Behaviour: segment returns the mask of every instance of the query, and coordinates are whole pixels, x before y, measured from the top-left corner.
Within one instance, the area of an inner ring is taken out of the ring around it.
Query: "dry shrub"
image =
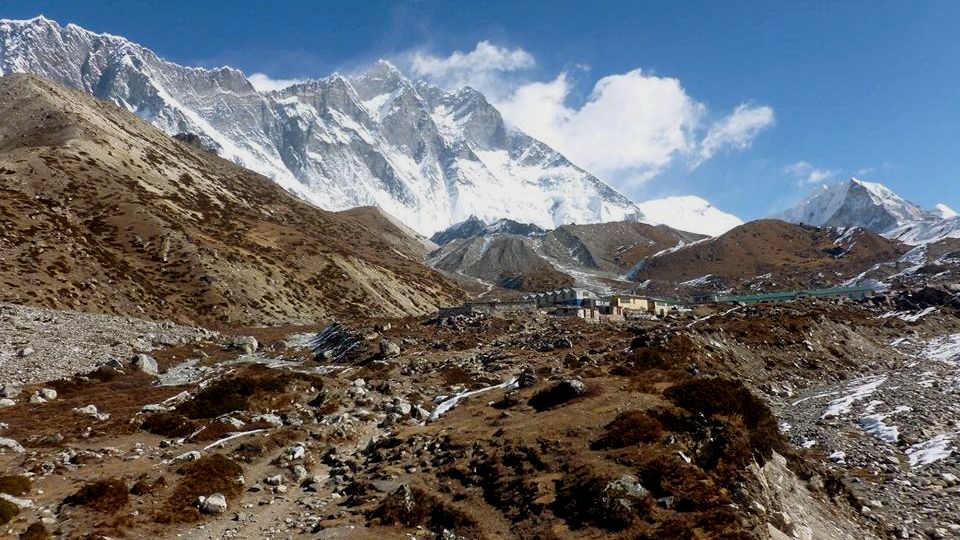
[[[436,531],[444,530],[457,531],[461,533],[472,533],[471,537],[479,537],[479,532],[476,521],[464,512],[420,488],[410,488],[408,496],[402,495],[399,491],[385,498],[381,504],[368,514],[368,518],[376,523],[386,525],[393,525],[397,524],[410,528],[423,527]]]
[[[16,505],[4,499],[0,499],[0,526],[9,522],[19,513],[19,507]]]
[[[42,523],[38,522],[34,522],[19,536],[19,540],[47,540],[51,538],[50,534]]]
[[[585,392],[578,392],[573,385],[566,381],[561,381],[550,386],[538,392],[528,400],[528,404],[538,411],[544,411],[567,403],[577,398],[589,397],[594,396],[599,394],[599,388],[595,387],[587,386]]]
[[[785,446],[775,417],[766,404],[747,389],[741,382],[720,378],[697,378],[679,384],[668,389],[664,394],[677,405],[697,415],[701,414],[708,418],[716,416],[740,416],[750,435],[750,443],[754,453],[758,458],[769,459],[775,450],[782,450]]]
[[[162,523],[192,522],[200,520],[200,515],[194,504],[200,496],[208,496],[214,493],[221,493],[229,500],[240,495],[242,486],[235,481],[244,471],[239,464],[221,454],[210,454],[194,462],[186,464],[177,471],[181,476],[173,492],[155,517],[155,521]]]
[[[108,479],[85,484],[76,494],[67,497],[64,501],[65,504],[83,506],[99,512],[112,513],[126,506],[129,501],[128,489],[124,481],[120,479]]]
[[[615,478],[600,474],[589,464],[571,466],[557,483],[556,492],[556,499],[551,507],[554,514],[563,519],[573,528],[592,526],[612,531],[620,531],[630,526],[637,518],[640,511],[644,511],[645,507],[631,507],[622,505],[615,501],[604,501],[602,494],[606,488]]]
[[[658,420],[639,410],[630,410],[620,414],[605,427],[605,433],[592,445],[592,449],[602,449],[607,448],[616,449],[635,445],[642,442],[658,442],[663,436],[663,427]]]
[[[141,425],[141,429],[153,434],[166,437],[185,437],[196,431],[197,427],[196,423],[180,414],[172,412],[160,412],[150,415]]]
[[[691,512],[708,510],[731,502],[713,479],[697,466],[684,461],[675,452],[666,448],[651,446],[646,446],[636,454],[636,468],[640,482],[656,498],[666,497],[670,496],[674,497],[673,508],[680,512]]]
[[[446,385],[463,385],[469,387],[475,384],[475,380],[466,370],[461,367],[451,367],[441,372],[441,377]]]
[[[250,400],[258,394],[276,394],[283,393],[289,385],[295,382],[304,382],[315,388],[322,388],[322,377],[288,371],[278,371],[263,367],[252,367],[243,375],[218,381],[203,389],[189,401],[177,407],[179,413],[191,419],[199,419],[212,418],[236,411],[249,410]]]
[[[22,475],[12,475],[0,477],[0,493],[3,493],[15,496],[20,496],[26,494],[31,490],[32,486],[31,480],[27,477]]]
[[[634,377],[652,369],[668,369],[672,367],[671,363],[667,360],[659,349],[648,347],[643,347],[627,353],[620,354],[616,360],[617,364],[610,370],[610,374],[622,376]]]

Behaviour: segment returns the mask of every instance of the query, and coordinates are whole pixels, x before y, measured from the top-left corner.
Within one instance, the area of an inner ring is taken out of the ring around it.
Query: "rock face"
[[[0,21],[0,73],[28,72],[77,88],[126,108],[171,135],[189,133],[201,138],[200,145],[266,176],[325,209],[336,210],[376,204],[423,234],[431,234],[473,214],[485,219],[508,218],[550,227],[566,223],[613,221],[641,215],[631,201],[544,144],[504,124],[499,112],[478,92],[467,87],[453,94],[407,78],[383,60],[364,73],[350,77],[338,74],[267,93],[258,93],[241,72],[231,68],[205,69],[183,67],[164,60],[146,48],[116,36],[93,33],[71,24],[64,26],[41,17],[25,21]]]

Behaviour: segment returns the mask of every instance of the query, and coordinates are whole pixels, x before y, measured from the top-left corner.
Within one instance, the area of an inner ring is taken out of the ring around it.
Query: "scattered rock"
[[[193,450],[195,451],[190,451],[175,457],[173,459],[174,462],[190,462],[199,460],[202,456],[201,452]]]
[[[73,411],[75,413],[94,418],[99,421],[104,421],[110,418],[110,413],[103,413],[99,412],[96,406],[90,403],[89,405],[81,407],[74,408]]]
[[[31,347],[25,347],[17,350],[17,358],[25,358],[35,353],[35,350]]]

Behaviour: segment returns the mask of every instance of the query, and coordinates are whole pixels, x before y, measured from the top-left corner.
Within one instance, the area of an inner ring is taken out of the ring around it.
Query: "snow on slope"
[[[936,212],[928,211],[904,199],[882,184],[852,179],[829,186],[823,184],[796,206],[774,216],[789,222],[828,227],[864,227],[889,238],[915,245],[934,242],[946,238],[960,238],[960,220],[950,208],[942,204],[937,206]]]
[[[480,93],[468,88],[452,93],[407,78],[392,65],[382,61],[358,76],[333,75],[271,92],[258,92],[240,71],[230,68],[209,69],[184,67],[162,59],[148,49],[120,37],[90,32],[73,24],[63,27],[41,16],[27,21],[0,20],[0,73],[28,72],[80,89],[125,108],[168,133],[190,132],[199,135],[207,145],[218,148],[222,156],[270,177],[289,190],[331,211],[375,204],[426,236],[474,215],[486,221],[508,218],[549,228],[568,223],[588,223],[642,219],[641,212],[632,201],[541,142],[505,125],[499,112]]]
[[[710,202],[695,196],[677,196],[646,201],[637,204],[644,216],[644,221],[656,225],[663,224],[680,230],[713,236],[718,236],[744,223],[741,219],[734,215],[722,211],[713,206]]]

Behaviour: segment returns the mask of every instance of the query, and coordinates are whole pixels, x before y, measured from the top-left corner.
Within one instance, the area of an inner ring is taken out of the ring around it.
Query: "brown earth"
[[[396,240],[403,232],[392,226],[385,240],[380,229],[384,222],[326,212],[296,199],[269,179],[172,139],[127,111],[31,75],[11,75],[0,78],[0,291],[0,300],[83,311],[136,315],[202,324],[308,322],[333,316],[424,314],[463,295],[454,283],[420,264],[418,253],[403,253]]]
[[[858,229],[846,236],[843,230],[796,225],[777,220],[759,220],[742,225],[717,238],[697,243],[675,251],[646,259],[636,274],[637,281],[652,280],[651,286],[654,290],[673,291],[678,283],[710,276],[705,283],[687,290],[704,289],[708,290],[749,289],[775,290],[834,286],[861,273],[878,263],[894,261],[909,250],[909,246],[886,239],[868,230]]]

